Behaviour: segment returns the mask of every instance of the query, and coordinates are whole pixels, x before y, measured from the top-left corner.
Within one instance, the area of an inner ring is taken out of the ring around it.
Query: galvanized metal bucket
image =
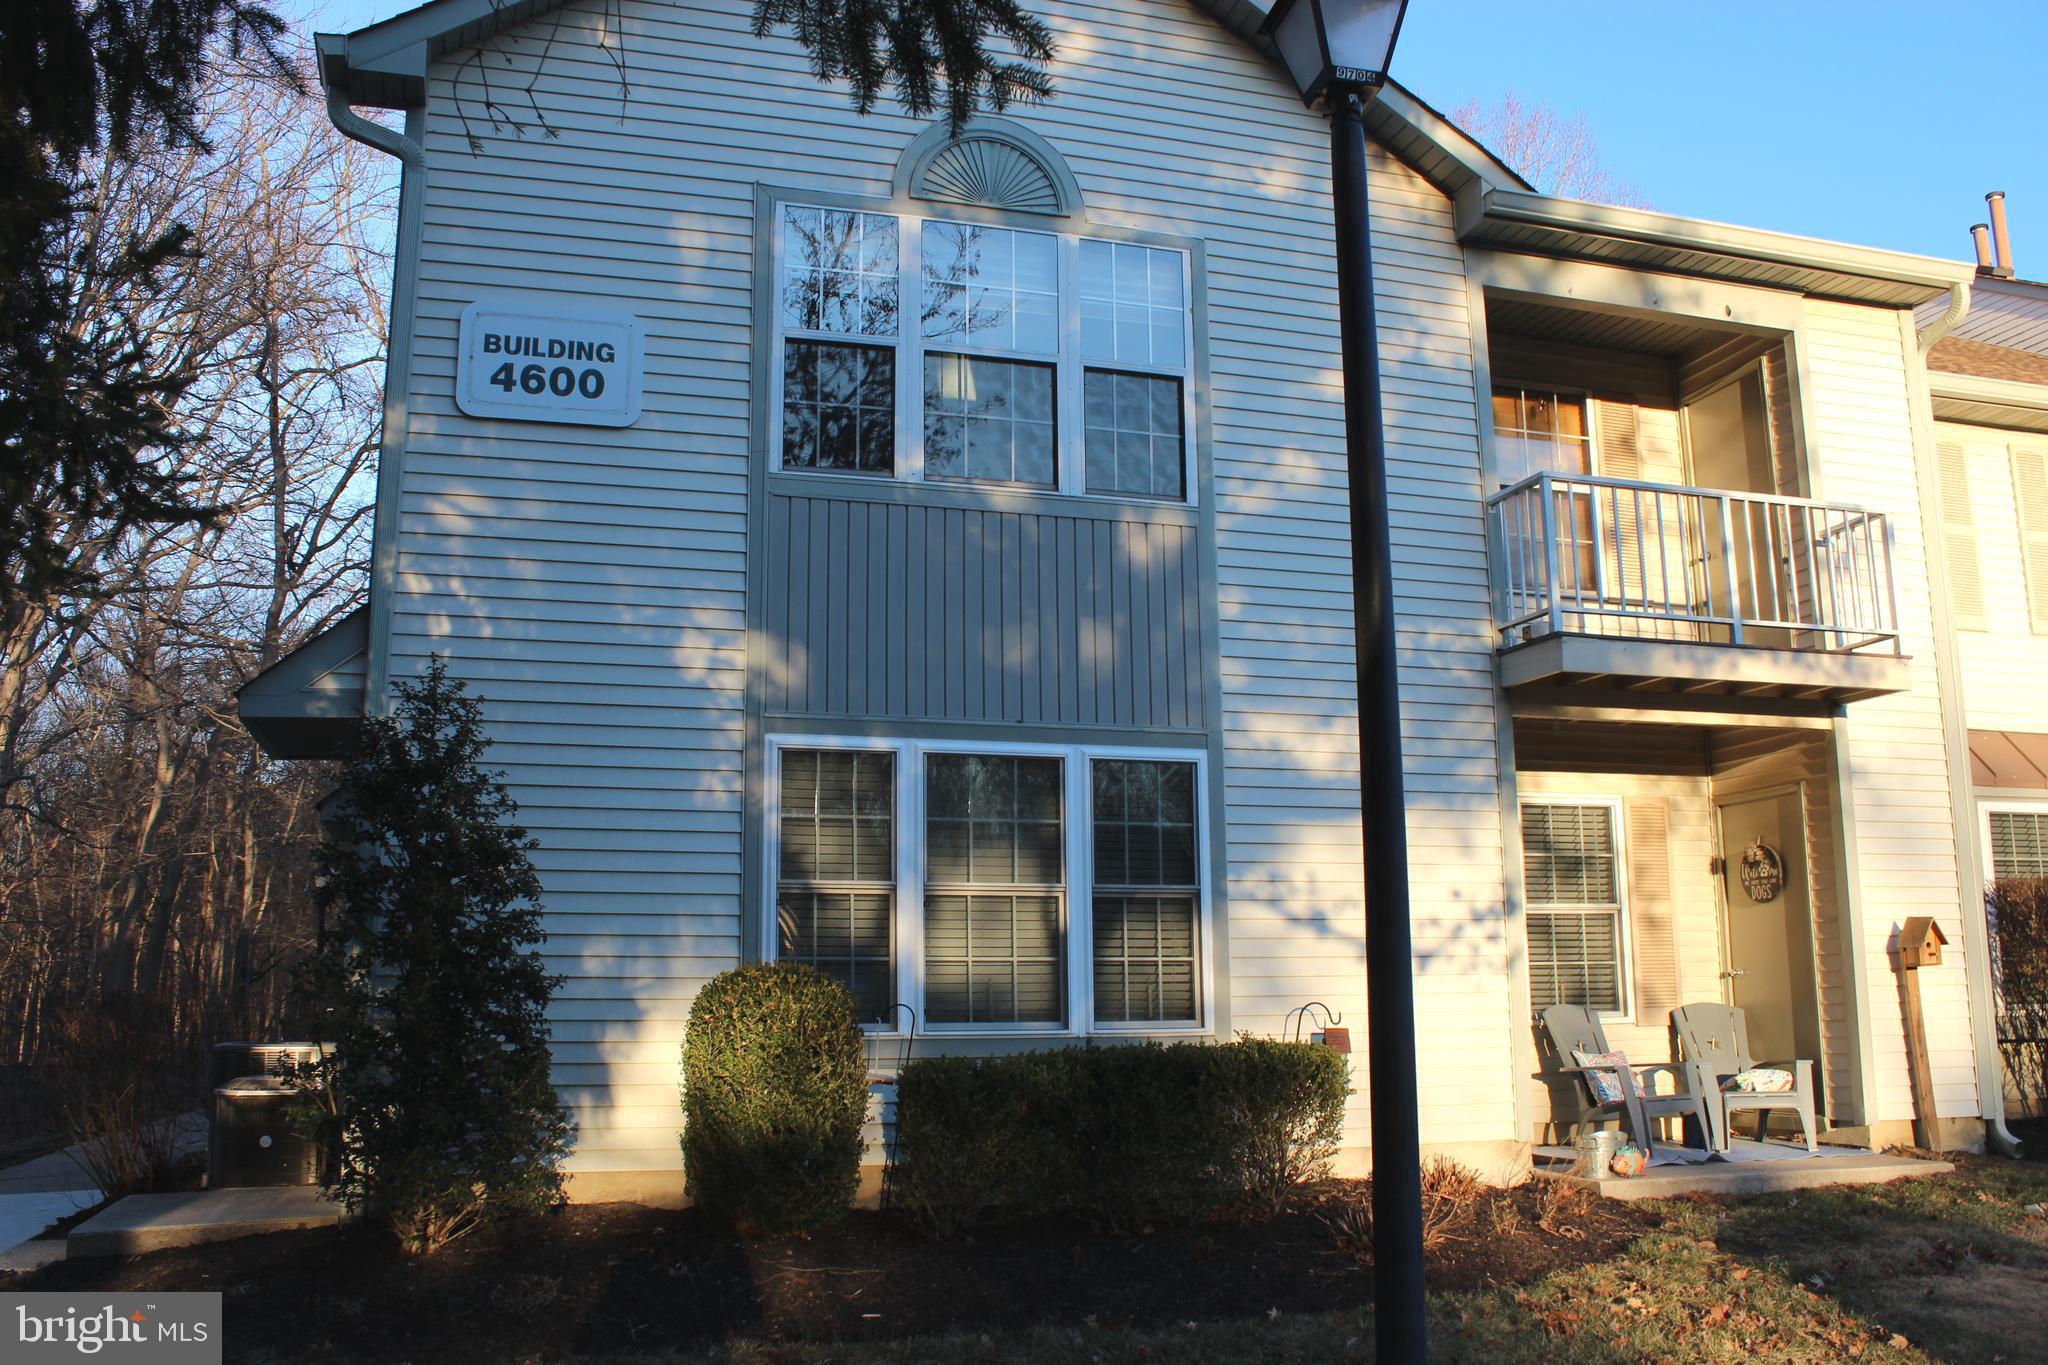
[[[1578,1163],[1572,1174],[1597,1180],[1611,1174],[1611,1164],[1620,1146],[1621,1136],[1616,1130],[1600,1129],[1581,1134],[1577,1141]]]

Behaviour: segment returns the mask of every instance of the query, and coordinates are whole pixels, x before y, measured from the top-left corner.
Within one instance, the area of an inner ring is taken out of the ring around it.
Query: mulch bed
[[[848,1340],[1054,1322],[1140,1325],[1357,1307],[1371,1299],[1371,1269],[1339,1251],[1317,1205],[1357,1190],[1339,1183],[1272,1221],[1161,1229],[1120,1238],[1045,1222],[993,1227],[954,1241],[932,1241],[894,1213],[859,1213],[815,1236],[744,1241],[705,1215],[624,1204],[573,1206],[543,1217],[500,1224],[426,1259],[405,1259],[386,1235],[354,1228],[283,1233],[127,1259],[61,1262],[7,1287],[30,1290],[220,1290],[226,1294],[226,1343],[230,1360],[485,1361],[699,1346],[726,1338]],[[1514,1211],[1498,1218],[1484,1205],[1458,1239],[1430,1258],[1433,1290],[1529,1281],[1561,1266],[1611,1254],[1651,1224],[1649,1216],[1620,1203],[1584,1200],[1563,1220],[1561,1234],[1538,1229],[1538,1193],[1528,1186],[1483,1196]]]

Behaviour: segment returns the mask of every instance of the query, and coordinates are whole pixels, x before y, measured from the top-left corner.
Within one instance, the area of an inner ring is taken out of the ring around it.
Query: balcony
[[[1902,690],[1909,684],[1900,645],[1890,529],[1883,513],[1789,497],[1545,472],[1508,487],[1487,500],[1502,686],[1509,688],[1595,688],[1829,705]]]

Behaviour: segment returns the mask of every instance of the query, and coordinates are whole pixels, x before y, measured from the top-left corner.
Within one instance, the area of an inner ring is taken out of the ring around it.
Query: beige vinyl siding
[[[744,7],[625,0],[616,12],[585,4],[491,46],[493,91],[518,90],[525,135],[490,123],[475,62],[454,53],[432,67],[418,317],[393,610],[393,672],[411,673],[435,650],[481,694],[524,821],[538,837],[553,965],[571,975],[554,1006],[558,1081],[580,1127],[574,1171],[673,1170],[677,1162],[676,1052],[690,998],[703,979],[740,959],[749,393],[755,182],[885,197],[898,152],[925,125],[885,107],[866,119],[814,79],[791,41],[753,38]],[[1340,401],[1326,182],[1327,130],[1262,59],[1188,5],[1044,3],[1061,48],[1057,100],[1009,113],[1062,151],[1095,220],[1205,240],[1222,653],[1227,933],[1228,1025],[1273,1034],[1294,1005],[1323,998],[1362,1026],[1362,927]],[[1406,694],[1427,1141],[1502,1140],[1512,1129],[1500,882],[1499,845],[1487,595],[1465,286],[1448,203],[1406,167],[1374,152],[1374,218]],[[480,295],[516,292],[631,303],[647,327],[644,418],[627,431],[471,421],[451,401],[457,315]],[[632,67],[624,105],[606,40],[621,25]],[[1366,1139],[1362,1098],[1350,1114],[1347,1142]],[[527,83],[553,137],[523,110]]]
[[[1831,1117],[1853,1112],[1856,1058],[1855,1003],[1849,974],[1839,877],[1831,748],[1823,732],[1756,728],[1716,730],[1710,748],[1714,800],[1718,804],[1800,783],[1803,801],[1809,903],[1813,920],[1814,958],[1827,1112]]]
[[[1895,970],[1889,952],[1894,929],[1908,915],[1933,914],[1953,945],[1964,942],[1951,792],[1934,649],[1929,585],[1899,320],[1893,312],[1811,300],[1806,304],[1805,351],[1806,409],[1818,497],[1885,511],[1892,532],[1903,651],[1910,657],[1910,691],[1855,703],[1849,712],[1846,765],[1841,774],[1856,839],[1855,887],[1871,1068],[1865,1087],[1869,1121],[1912,1117]],[[1938,1110],[1944,1117],[1969,1117],[1979,1113],[1966,974],[1956,970],[1922,982]]]
[[[1272,1033],[1292,1007],[1323,997],[1354,1022],[1362,1019],[1362,898],[1342,421],[1334,362],[1338,343],[1328,258],[1312,229],[1273,265],[1305,312],[1294,343],[1319,363],[1280,375],[1286,410],[1275,412],[1255,370],[1226,361],[1229,332],[1219,315],[1214,363],[1219,604],[1226,763],[1233,1026]],[[1501,1142],[1513,1133],[1505,938],[1498,871],[1500,846],[1490,630],[1469,326],[1461,255],[1452,238],[1450,205],[1418,176],[1374,149],[1373,228],[1391,484],[1417,975],[1425,1143]],[[1297,154],[1304,162],[1325,155],[1324,131],[1309,125]],[[1302,195],[1311,223],[1328,208],[1319,183]],[[1363,1135],[1363,1103],[1354,1103],[1349,1142]],[[1212,307],[1219,272],[1211,240]]]
[[[2023,433],[1949,423],[1936,423],[1937,442],[1943,447],[1959,445],[1964,453],[1983,599],[1983,629],[1958,633],[1965,713],[1969,728],[2031,732],[2048,731],[2048,709],[2042,706],[2041,681],[2048,676],[2048,638],[2033,631],[2024,544],[2012,459],[2014,447],[2048,446],[2048,442]]]

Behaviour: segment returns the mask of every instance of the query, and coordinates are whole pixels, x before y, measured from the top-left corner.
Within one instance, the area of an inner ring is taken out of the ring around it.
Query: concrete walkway
[[[262,1233],[338,1225],[346,1216],[340,1207],[323,1199],[317,1186],[243,1187],[177,1193],[135,1195],[121,1200],[74,1228],[68,1238],[68,1256],[124,1256],[173,1247],[195,1245]]]
[[[63,1241],[29,1244],[50,1223],[102,1201],[103,1196],[77,1155],[80,1149],[74,1146],[0,1170],[0,1271],[32,1269],[63,1256]],[[208,1126],[204,1114],[195,1113],[181,1117],[175,1138],[176,1150],[181,1157],[205,1150]]]

